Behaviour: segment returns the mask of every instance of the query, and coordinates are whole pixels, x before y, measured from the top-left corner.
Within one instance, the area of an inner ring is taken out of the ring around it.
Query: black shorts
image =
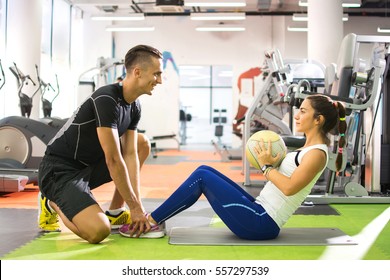
[[[97,203],[91,191],[91,190],[108,182],[112,181],[104,158],[95,164],[87,166],[79,162],[50,155],[45,155],[39,167],[38,180],[39,187],[42,194],[57,205],[68,219],[72,221],[73,217],[81,211],[90,206]]]

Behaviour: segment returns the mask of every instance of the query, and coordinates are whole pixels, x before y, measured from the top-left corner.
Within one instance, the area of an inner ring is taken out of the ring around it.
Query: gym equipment
[[[52,85],[43,81],[40,76],[39,70],[37,65],[35,65],[38,82],[40,88],[41,94],[42,109],[44,118],[51,118],[52,109],[52,105],[54,101],[58,96],[60,92],[57,73],[56,75],[55,73],[56,83],[56,89],[54,89]],[[52,91],[54,95],[51,99],[45,98],[45,94],[50,91]]]
[[[32,97],[22,94],[23,84],[27,81],[32,81],[30,77],[25,75],[17,68],[15,63],[11,71],[18,79],[19,86],[18,91],[21,103],[21,111],[23,116],[12,116],[6,117],[0,120],[0,184],[0,191],[9,192],[15,192],[22,191],[27,183],[37,183],[38,167],[46,149],[47,144],[55,135],[59,128],[47,124],[52,122],[35,120],[28,118],[31,112],[32,104]],[[5,80],[5,76],[3,71],[1,71],[3,83]],[[39,87],[34,93],[38,92]]]
[[[0,83],[1,83],[0,86],[0,90],[2,89],[5,84],[5,76],[1,61],[1,58],[0,60],[0,74],[1,72]]]
[[[12,175],[1,175],[1,172],[0,174],[0,192],[8,192],[19,191],[23,190],[28,180],[28,176]],[[3,71],[1,60],[0,61],[0,71],[1,75],[0,80],[0,90],[2,89],[5,84],[5,78],[4,69]],[[0,134],[1,136],[1,131]]]
[[[247,158],[251,165],[257,169],[261,169],[257,159],[256,153],[254,151],[255,146],[259,144],[262,139],[267,146],[270,140],[271,143],[272,151],[272,156],[275,157],[280,153],[280,160],[273,165],[274,167],[278,167],[285,156],[287,152],[287,148],[282,137],[278,134],[272,131],[268,130],[263,130],[255,133],[248,139],[245,150],[246,154],[246,158]]]
[[[224,125],[227,123],[227,119],[226,115],[227,111],[226,109],[213,109],[214,113],[216,114],[213,118],[213,123],[216,123],[214,135],[217,137],[218,141],[216,142],[212,140],[211,142],[214,147],[216,152],[220,155],[222,163],[223,162],[229,162],[233,160],[241,160],[242,158],[242,149],[234,149],[222,143],[221,137],[223,136]]]
[[[186,145],[187,135],[187,122],[190,122],[192,119],[192,115],[188,113],[187,114],[185,108],[183,108],[179,110],[179,114],[180,128],[179,135],[181,140],[180,143],[182,145]]]
[[[31,111],[33,104],[33,98],[40,89],[40,87],[37,87],[35,91],[33,92],[31,96],[28,95],[22,92],[25,85],[28,85],[29,81],[35,86],[36,86],[36,84],[29,75],[25,75],[20,71],[15,62],[14,61],[14,66],[9,67],[10,71],[13,73],[17,80],[18,88],[19,103],[21,111],[21,115],[28,118],[30,117]]]
[[[35,83],[29,75],[24,75],[22,71],[17,67],[16,63],[12,63],[15,65],[9,68],[16,78],[18,86],[18,95],[19,97],[22,116],[29,118],[31,113],[31,110],[33,106],[33,98],[39,91],[41,95],[42,109],[44,117],[39,119],[42,122],[59,130],[65,123],[68,119],[63,119],[55,118],[51,117],[52,105],[53,101],[59,94],[59,87],[57,75],[56,76],[57,90],[55,90],[50,83],[45,83],[41,78],[39,72],[38,66],[35,64],[36,74],[38,84]],[[30,80],[35,87],[36,85],[36,89],[31,96],[23,93],[23,87],[28,84]],[[55,94],[51,101],[44,97],[45,93],[51,89]]]
[[[174,140],[177,144],[177,150],[180,151],[180,143],[178,139],[176,138],[176,134],[173,133],[168,135],[162,135],[154,136],[149,140],[151,140],[151,144],[152,150],[151,152],[154,158],[158,157],[157,156],[157,152],[158,150],[156,141],[163,140]]]
[[[282,228],[279,235],[276,239],[268,240],[247,240],[239,238],[226,228],[200,227],[173,227],[170,232],[169,237],[169,244],[174,245],[206,245],[239,246],[280,246],[284,245],[303,246],[314,246],[343,245],[358,245],[357,241],[337,228]]]
[[[343,102],[347,110],[348,119],[347,146],[343,151],[343,158],[344,166],[338,174],[335,165],[336,152],[334,148],[329,152],[328,174],[326,190],[324,195],[309,195],[306,201],[310,201],[316,204],[326,203],[390,203],[390,197],[376,193],[375,189],[381,185],[381,164],[385,164],[384,159],[389,160],[388,154],[384,156],[380,153],[386,149],[381,149],[383,139],[389,139],[389,131],[384,130],[382,135],[379,127],[374,125],[377,120],[378,112],[381,102],[381,92],[385,97],[386,89],[382,84],[389,78],[388,74],[390,37],[380,36],[362,36],[351,33],[346,36],[342,42],[338,59],[338,66],[331,90],[331,99]],[[302,89],[298,84],[295,90],[287,93],[284,99],[298,107],[302,100],[312,93]],[[364,62],[358,58],[359,44],[375,44],[373,49],[371,65],[367,68]],[[365,127],[364,122],[368,109],[373,112],[372,128]],[[336,185],[343,190],[343,194],[337,195],[334,191]],[[382,122],[386,121],[388,112],[383,111]],[[334,138],[333,147],[337,146],[337,137]],[[367,140],[366,129],[371,129]]]
[[[78,94],[77,107],[98,88],[105,85],[117,82],[118,77],[122,77],[125,75],[124,62],[122,59],[118,59],[110,58],[99,57],[96,62],[96,66],[89,69],[80,74],[78,81]]]
[[[57,75],[55,75],[56,81],[56,89],[54,89],[52,85],[43,81],[40,76],[38,67],[39,66],[35,65],[37,78],[41,95],[42,110],[43,114],[43,118],[40,119],[40,121],[44,122],[48,125],[53,127],[59,130],[66,122],[69,119],[62,119],[54,117],[51,116],[52,110],[52,105],[54,101],[58,96],[60,92],[59,86],[58,79]],[[50,91],[52,91],[54,95],[51,99],[45,98],[45,94],[49,92]]]

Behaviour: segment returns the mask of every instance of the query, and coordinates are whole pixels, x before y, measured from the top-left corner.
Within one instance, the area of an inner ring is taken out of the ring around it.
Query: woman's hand
[[[266,145],[266,142],[265,144],[263,139],[262,138],[254,148],[255,153],[257,157],[259,165],[261,166],[268,165],[273,165],[280,160],[281,156],[280,152],[274,157],[273,158],[272,151],[272,147],[270,139]]]

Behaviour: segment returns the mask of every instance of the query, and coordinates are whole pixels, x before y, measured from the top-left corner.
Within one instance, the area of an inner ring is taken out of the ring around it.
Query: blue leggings
[[[159,207],[154,211],[151,214],[156,222],[161,223],[184,210],[188,208],[196,202],[203,193],[213,209],[232,232],[242,239],[259,240],[273,239],[278,236],[280,229],[274,221],[266,212],[263,207],[255,202],[255,199],[234,182],[213,168],[203,165],[196,169],[178,189]]]

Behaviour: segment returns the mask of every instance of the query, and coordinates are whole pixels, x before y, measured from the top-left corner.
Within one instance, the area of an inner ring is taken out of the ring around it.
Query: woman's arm
[[[267,174],[266,178],[273,183],[276,187],[282,191],[284,195],[289,196],[294,195],[309,184],[317,174],[319,172],[323,169],[326,163],[326,153],[319,149],[312,149],[304,155],[300,164],[294,171],[290,177],[284,175],[275,169],[271,169]]]

